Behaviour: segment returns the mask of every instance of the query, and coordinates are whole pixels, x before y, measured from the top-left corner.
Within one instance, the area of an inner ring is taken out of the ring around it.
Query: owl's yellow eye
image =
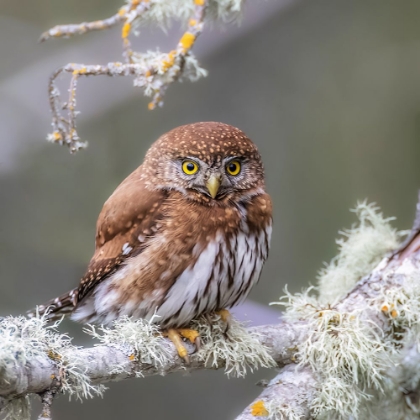
[[[192,175],[196,173],[197,172],[199,168],[197,164],[193,161],[189,160],[183,162],[182,167],[183,172],[188,175]]]
[[[226,165],[226,169],[229,175],[235,176],[239,174],[241,169],[241,165],[239,161],[235,160],[233,160]]]

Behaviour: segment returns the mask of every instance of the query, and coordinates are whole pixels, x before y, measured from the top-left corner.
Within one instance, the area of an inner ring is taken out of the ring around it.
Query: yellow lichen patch
[[[266,408],[265,409],[264,401],[260,400],[256,401],[251,407],[251,414],[256,417],[267,417],[269,414]]]
[[[149,70],[148,69],[145,73],[145,77],[150,77],[152,74],[153,73]]]
[[[180,45],[181,44],[184,51],[185,52],[186,52],[191,48],[194,43],[195,39],[195,35],[189,32],[186,32],[182,37],[180,41]]]
[[[381,311],[386,312],[390,311],[389,310],[389,308],[386,304],[382,306]]]
[[[121,7],[118,12],[119,17],[120,16],[124,16],[126,13],[127,9],[124,5],[124,7]]]
[[[51,374],[50,377],[51,381],[52,380],[56,378],[55,374]]]
[[[194,0],[194,3],[199,6],[203,6],[205,2],[205,0]]]
[[[189,21],[189,25],[191,26],[195,26],[197,23],[198,22],[194,19],[190,19]]]
[[[125,39],[129,36],[131,28],[131,24],[127,22],[123,25],[122,30],[122,38]]]
[[[394,308],[391,312],[391,316],[392,318],[396,318],[398,315],[397,309],[396,311]]]
[[[151,110],[155,109],[155,106],[154,102],[149,102],[148,105],[148,109]]]
[[[79,74],[86,74],[87,70],[87,68],[85,67],[83,67],[79,70]]]
[[[135,359],[135,355],[133,354],[132,354],[129,356],[129,360],[132,361],[136,360]]]
[[[52,134],[52,137],[53,141],[58,141],[62,140],[62,135],[58,131],[54,131]]]
[[[52,350],[49,350],[48,353],[48,357],[53,360],[56,361],[60,361],[61,359],[61,355]]]
[[[173,66],[175,59],[176,52],[177,51],[173,50],[168,53],[168,59],[163,61],[162,64],[164,72],[165,71],[169,69],[169,68]]]

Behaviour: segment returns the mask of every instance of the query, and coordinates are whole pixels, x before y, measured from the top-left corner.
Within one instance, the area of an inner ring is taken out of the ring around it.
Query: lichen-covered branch
[[[47,328],[42,318],[4,318],[0,323],[0,406],[22,419],[28,412],[28,394],[42,394],[46,416],[51,404],[53,394],[59,390],[78,397],[92,396],[103,392],[102,384],[116,380],[189,370],[223,368],[228,375],[244,376],[245,372],[262,366],[282,368],[277,377],[268,383],[261,395],[240,415],[239,420],[255,418],[284,419],[355,419],[376,418],[397,420],[418,418],[420,409],[420,245],[418,229],[415,224],[408,244],[397,246],[401,236],[373,206],[362,203],[355,209],[361,223],[342,233],[345,238],[339,241],[340,253],[320,275],[320,286],[295,295],[287,293],[281,303],[287,307],[279,324],[246,329],[234,320],[226,337],[225,326],[218,315],[194,321],[191,326],[199,331],[202,341],[202,348],[196,353],[193,345],[186,344],[191,355],[188,366],[179,358],[171,342],[161,336],[157,327],[143,320],[119,319],[112,329],[91,327],[86,331],[100,342],[93,348],[75,348],[67,336],[59,334],[56,324]],[[326,278],[331,283],[331,290],[326,289]]]
[[[123,46],[123,62],[116,61],[103,65],[90,65],[70,63],[60,68],[51,76],[49,84],[49,97],[52,116],[53,132],[47,136],[49,141],[66,145],[74,152],[87,146],[86,142],[80,140],[76,128],[76,88],[79,77],[104,75],[111,76],[133,76],[135,86],[141,87],[146,95],[152,98],[148,109],[163,105],[163,97],[170,84],[180,79],[197,80],[208,73],[200,67],[191,50],[205,25],[205,19],[220,20],[234,20],[239,16],[243,0],[128,0],[126,4],[113,16],[104,20],[57,26],[45,32],[41,37],[42,41],[54,38],[84,34],[91,31],[107,29],[118,24],[122,25],[121,34]],[[181,21],[187,28],[172,51],[167,53],[153,52],[140,53],[133,51],[129,38],[134,29],[143,24],[152,24],[165,26],[172,20]],[[68,101],[62,102],[56,83],[57,77],[63,73],[72,73]],[[63,111],[67,111],[67,115],[63,115]]]
[[[283,303],[287,307],[283,319],[292,323],[298,320],[305,321],[308,334],[299,344],[295,355],[297,366],[288,366],[244,412],[238,419],[264,418],[277,419],[364,419],[369,418],[392,419],[418,419],[420,411],[420,370],[419,365],[420,329],[420,247],[418,223],[420,212],[419,206],[409,243],[398,246],[399,233],[390,227],[389,222],[372,206],[362,203],[356,208],[361,224],[343,233],[347,239],[338,241],[341,253],[320,274],[320,287],[295,295],[287,294]],[[357,277],[374,265],[385,251],[390,251],[369,273],[357,282]],[[294,373],[285,380],[280,380],[285,371],[287,375]],[[317,295],[310,292],[317,288]],[[302,375],[306,380],[299,380]]]
[[[293,365],[288,365],[282,369],[280,373],[266,385],[264,390],[258,398],[252,402],[236,420],[255,420],[256,418],[267,417],[282,419],[295,420],[310,418],[310,406],[315,394],[316,388],[318,384],[314,377],[313,372],[307,367],[297,367]]]
[[[0,366],[0,398],[8,399],[25,394],[34,393],[38,394],[47,390],[55,384],[54,380],[61,375],[60,368],[66,370],[66,366],[70,361],[75,360],[72,368],[81,370],[90,384],[95,385],[116,381],[138,376],[165,375],[171,373],[208,368],[232,368],[225,363],[241,363],[232,359],[227,359],[222,350],[216,359],[209,349],[214,345],[217,338],[213,337],[212,341],[199,352],[194,353],[196,347],[186,342],[185,344],[190,353],[190,361],[187,366],[179,357],[172,343],[168,339],[158,336],[154,342],[140,341],[136,344],[144,346],[144,355],[127,342],[119,345],[111,342],[90,348],[71,348],[71,352],[65,351],[66,355],[69,359],[61,366],[62,357],[58,355],[57,349],[43,354],[29,358],[23,363],[15,363],[4,361]],[[273,358],[278,366],[292,363],[298,342],[302,340],[307,332],[304,323],[298,323],[291,325],[280,322],[279,324],[252,328],[248,330],[250,335],[267,350],[269,356]],[[266,358],[265,363],[268,367],[271,363],[271,358]],[[234,331],[234,334],[243,333],[243,329]],[[258,359],[252,368],[257,368],[259,364]],[[132,324],[126,324],[126,328],[131,328]],[[238,341],[232,341],[231,345],[236,345]],[[235,371],[240,375],[245,372]]]

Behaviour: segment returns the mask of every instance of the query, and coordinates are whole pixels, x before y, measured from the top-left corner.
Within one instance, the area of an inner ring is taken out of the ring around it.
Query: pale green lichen
[[[31,416],[30,407],[30,400],[29,396],[26,396],[14,399],[9,401],[4,409],[0,414],[0,418],[3,420],[30,420]]]
[[[151,0],[151,4],[149,8],[142,13],[133,23],[139,26],[142,25],[157,25],[167,29],[172,19],[183,22],[190,18],[194,11],[195,6],[194,1],[176,0]],[[206,10],[206,18],[210,21],[215,21],[230,22],[239,20],[241,16],[241,11],[243,6],[244,0],[208,0],[208,4]],[[128,5],[132,2],[127,1]]]
[[[293,295],[287,292],[280,303],[286,306],[285,319],[308,321],[309,336],[299,347],[296,357],[299,365],[311,367],[320,384],[311,406],[313,416],[320,419],[359,419],[372,418],[397,420],[417,418],[420,411],[419,401],[414,398],[414,404],[404,392],[420,389],[420,375],[417,367],[404,376],[401,370],[406,364],[403,360],[406,349],[414,347],[417,355],[420,348],[420,298],[420,272],[410,261],[406,261],[393,273],[393,287],[387,283],[377,291],[376,298],[366,302],[366,307],[348,312],[339,311],[335,305],[354,285],[374,268],[388,252],[398,247],[401,237],[407,232],[397,232],[389,223],[391,219],[386,218],[372,205],[360,203],[355,211],[361,221],[351,229],[341,232],[345,236],[338,241],[340,254],[321,272],[319,287],[311,287],[301,293]],[[372,311],[385,316],[385,324],[374,325],[365,311]]]
[[[125,316],[114,322],[112,328],[106,327],[97,327],[90,325],[83,330],[101,343],[101,345],[124,347],[128,347],[131,354],[138,360],[143,363],[151,364],[157,368],[162,368],[170,362],[170,353],[165,346],[162,346],[162,336],[159,327],[151,322],[141,319],[134,320]],[[119,373],[123,371],[123,368],[116,366],[112,373]],[[135,372],[137,377],[143,376],[141,371]]]
[[[283,401],[279,401],[275,398],[266,402],[265,406],[268,412],[267,420],[302,420],[307,418],[306,414],[303,408],[301,408],[305,405],[299,406],[298,404],[294,407],[287,406]]]
[[[182,81],[187,80],[194,82],[201,78],[207,76],[207,71],[199,66],[199,64],[192,51],[186,56],[182,63],[182,73],[180,67],[181,63],[175,62],[169,67],[165,64],[169,61],[168,53],[162,53],[159,51],[149,51],[145,53],[139,53],[133,52],[132,57],[133,62],[138,66],[138,72],[133,85],[143,88],[145,96],[151,96],[157,91],[168,85],[176,80]],[[147,75],[150,68],[156,69],[157,73],[152,76]],[[117,66],[114,71],[121,71]]]
[[[346,229],[340,232],[342,237],[337,240],[339,254],[319,273],[319,293],[321,301],[331,303],[342,296],[349,290],[365,275],[370,272],[386,253],[397,248],[401,238],[406,232],[399,232],[389,224],[395,218],[385,218],[374,204],[369,204],[365,201],[357,204],[354,210],[360,222],[350,229]]]
[[[190,327],[199,331],[202,346],[197,356],[209,367],[218,368],[221,360],[225,367],[225,372],[228,376],[245,377],[247,370],[252,371],[261,367],[269,368],[276,366],[275,362],[266,349],[258,339],[258,333],[254,332],[250,333],[241,323],[234,319],[230,319],[228,332],[226,329],[226,323],[221,320],[219,315],[214,314],[208,317],[204,317],[192,322]]]
[[[219,315],[215,314],[192,321],[188,328],[196,330],[200,336],[201,347],[196,356],[210,368],[220,368],[220,364],[224,365],[227,376],[244,377],[248,369],[252,371],[261,367],[275,367],[275,362],[266,349],[259,341],[256,332],[249,333],[243,325],[234,319],[230,319],[228,331],[225,322],[221,320]],[[171,363],[171,355],[167,348],[162,345],[162,336],[158,325],[146,320],[133,320],[127,317],[123,317],[115,322],[111,328],[90,326],[84,330],[100,341],[100,344],[116,346],[128,346],[142,363],[152,364],[158,369],[163,368]],[[142,371],[137,371],[136,376],[142,376]],[[117,366],[115,373],[120,373]]]
[[[359,312],[343,313],[320,304],[315,304],[313,295],[305,302],[306,293],[302,293],[295,300],[292,295],[288,295],[286,314],[287,319],[304,319],[309,323],[308,328],[309,334],[307,339],[299,346],[296,358],[301,366],[309,365],[315,373],[319,375],[321,386],[314,399],[311,407],[314,415],[329,418],[339,418],[358,417],[361,405],[371,398],[369,389],[382,391],[383,387],[384,370],[390,365],[391,361],[387,343],[383,339],[381,332],[377,327],[363,320]]]
[[[6,373],[24,366],[29,361],[34,358],[47,355],[56,363],[59,368],[66,372],[61,379],[62,384],[61,389],[70,396],[75,396],[76,398],[89,397],[102,394],[104,387],[91,385],[85,373],[86,369],[84,360],[77,359],[75,348],[71,343],[71,339],[66,334],[62,334],[57,331],[58,322],[47,326],[46,314],[42,317],[37,316],[29,319],[22,317],[7,317],[0,320],[0,377],[3,376],[7,381]],[[20,420],[29,418],[29,398],[25,397],[18,399],[14,399],[9,402],[4,410],[6,418]]]

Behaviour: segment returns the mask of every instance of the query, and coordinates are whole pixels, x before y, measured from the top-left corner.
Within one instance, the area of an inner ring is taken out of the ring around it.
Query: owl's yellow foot
[[[200,346],[200,337],[198,331],[190,329],[168,329],[163,335],[168,337],[173,343],[177,351],[179,356],[187,363],[189,363],[189,357],[188,352],[183,342],[181,337],[188,339],[191,343],[196,345],[196,349],[198,350]]]
[[[226,334],[230,327],[232,316],[228,310],[227,309],[223,309],[219,311],[216,311],[216,314],[220,316],[221,320],[225,323],[226,323],[226,328],[224,332]]]
[[[216,311],[216,314],[220,316],[222,320],[226,323],[229,323],[231,321],[232,317],[230,313],[227,309],[221,309],[223,310]]]

